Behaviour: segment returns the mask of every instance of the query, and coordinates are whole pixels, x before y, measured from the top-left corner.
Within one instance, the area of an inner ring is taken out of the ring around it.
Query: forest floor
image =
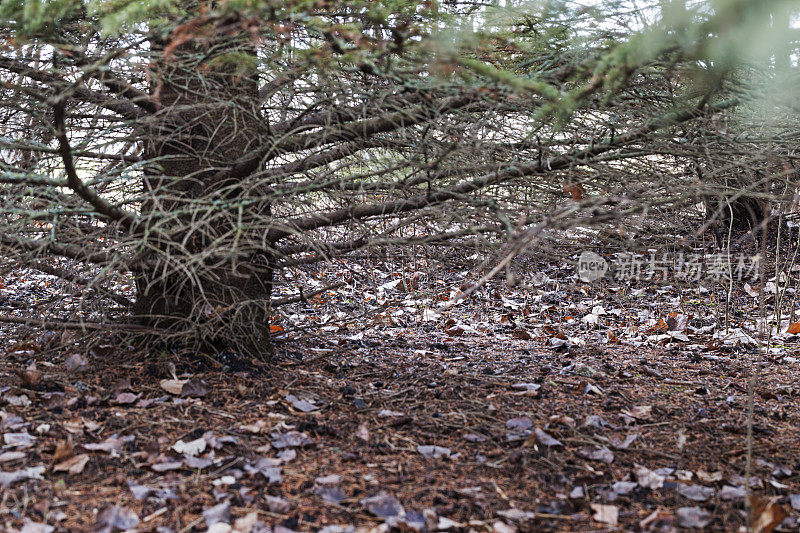
[[[0,373],[0,528],[10,531],[275,531],[468,531],[500,533],[519,531],[669,531],[695,528],[708,530],[797,531],[800,519],[800,341],[790,332],[776,332],[769,349],[759,349],[751,326],[765,307],[737,285],[727,331],[721,324],[725,287],[644,282],[633,288],[609,283],[583,284],[573,280],[574,266],[540,269],[534,283],[522,288],[487,287],[447,312],[433,314],[415,291],[419,272],[388,273],[382,290],[338,292],[299,306],[295,314],[285,314],[286,339],[278,340],[276,361],[270,366],[239,365],[227,359],[215,369],[186,357],[140,353],[110,339],[89,346],[79,341],[68,350],[51,348],[56,335],[4,325]],[[385,310],[357,320],[334,320],[330,305],[376,298]],[[324,324],[313,337],[293,338],[289,327],[301,315]],[[440,288],[431,292],[434,301],[459,289],[459,273],[436,275]],[[4,291],[14,291],[31,280],[22,275],[7,278]]]

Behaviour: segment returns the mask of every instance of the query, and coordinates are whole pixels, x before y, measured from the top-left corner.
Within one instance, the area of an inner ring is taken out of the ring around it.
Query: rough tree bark
[[[252,220],[270,216],[270,206],[262,191],[259,198],[238,186],[235,180],[220,178],[219,171],[263,144],[263,122],[259,112],[257,75],[235,58],[256,58],[252,43],[244,34],[222,35],[216,27],[203,29],[214,32],[213,37],[176,46],[163,42],[151,42],[154,55],[151,92],[161,107],[143,133],[146,157],[158,160],[158,165],[147,170],[143,182],[146,198],[142,207],[142,216],[147,222],[142,231],[156,231],[163,235],[151,249],[144,251],[142,257],[149,266],[137,275],[135,314],[144,323],[161,328],[196,327],[198,346],[204,349],[231,349],[261,358],[271,355],[269,336],[269,303],[272,286],[272,262],[261,247],[252,246],[259,237],[247,234]],[[225,339],[238,339],[236,346],[223,346],[218,340],[223,330]],[[204,254],[213,242],[215,251],[224,243],[225,254]],[[231,204],[221,212],[207,207],[214,202]]]

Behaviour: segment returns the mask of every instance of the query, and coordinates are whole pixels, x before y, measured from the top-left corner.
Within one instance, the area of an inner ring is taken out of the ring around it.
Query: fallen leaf
[[[612,505],[594,504],[590,504],[591,509],[594,511],[593,519],[596,521],[607,524],[611,526],[615,526],[618,524],[619,510],[617,506]]]
[[[65,363],[65,367],[68,372],[73,373],[81,373],[85,371],[88,367],[88,361],[83,355],[76,353],[72,353],[66,358]]]
[[[532,428],[533,424],[532,420],[528,416],[519,417],[510,419],[506,422],[506,427],[511,430],[520,431]]]
[[[628,410],[623,410],[622,413],[627,415],[638,420],[650,420],[652,415],[652,406],[648,405],[641,405],[639,406],[635,406]]]
[[[89,455],[85,454],[81,454],[70,458],[54,466],[53,470],[57,472],[67,472],[70,474],[78,474],[82,472],[89,460]]]
[[[201,436],[201,438],[188,442],[184,442],[180,439],[172,446],[172,450],[180,454],[190,456],[194,456],[204,451],[207,445],[206,441]]]
[[[647,489],[654,490],[660,489],[664,485],[665,477],[640,465],[636,465],[635,474],[637,477],[637,481],[640,486]]]
[[[544,431],[539,428],[535,428],[533,431],[537,441],[541,444],[548,447],[555,447],[562,446],[562,443]]]
[[[692,528],[704,528],[711,522],[712,514],[698,507],[683,507],[678,509],[676,514],[678,519],[678,524],[683,527]]]
[[[464,440],[468,442],[479,443],[484,442],[487,440],[484,436],[474,433],[468,433],[463,436]]]
[[[677,448],[680,452],[683,450],[687,441],[686,429],[682,427],[678,430],[677,437]]]
[[[17,370],[16,372],[23,386],[27,388],[36,388],[40,384],[42,377],[42,373],[37,368],[36,363],[33,363],[23,370]]]
[[[8,451],[6,452],[0,453],[0,463],[10,462],[22,459],[28,455],[24,452],[18,451]]]
[[[206,383],[202,379],[196,378],[192,378],[184,383],[181,389],[180,395],[183,397],[205,397],[208,393],[208,389]]]
[[[382,491],[375,495],[360,500],[360,504],[369,512],[379,518],[385,519],[403,514],[405,512],[401,503],[393,496],[384,491]]]
[[[357,438],[365,443],[369,443],[370,434],[366,423],[361,423],[357,429],[355,434],[356,438]]]
[[[570,183],[565,181],[562,185],[562,188],[565,195],[569,197],[574,201],[578,201],[582,200],[585,194],[585,191],[583,187],[580,183]]]
[[[314,482],[319,485],[337,485],[341,483],[342,479],[341,475],[333,474],[329,474],[331,475],[317,477]]]
[[[800,494],[793,494],[789,496],[789,498],[791,507],[795,510],[800,510]]]
[[[623,496],[629,494],[639,486],[636,482],[622,481],[618,481],[611,485],[609,489],[601,491],[601,492],[609,502],[616,500],[619,496]]]
[[[607,464],[611,464],[615,457],[612,451],[606,447],[592,446],[594,447],[584,447],[577,451],[578,455],[588,459],[599,461]]]
[[[314,488],[314,493],[328,503],[338,504],[348,497],[340,486],[336,485],[331,486],[327,485],[325,486],[318,486]]]
[[[58,463],[63,461],[68,458],[72,457],[74,454],[73,445],[70,438],[57,444],[54,454],[52,459],[53,463]]]
[[[290,502],[283,498],[269,495],[266,495],[265,498],[266,505],[270,512],[282,514],[288,513],[291,510],[292,506]]]
[[[3,434],[3,439],[5,444],[11,447],[24,448],[29,448],[33,446],[36,439],[36,437],[26,432],[22,432],[14,433],[11,432]]]
[[[137,514],[133,511],[127,508],[114,505],[110,505],[105,507],[98,516],[94,528],[95,531],[112,531],[119,530],[123,531],[132,529],[138,526],[140,521]]]
[[[305,432],[289,431],[285,433],[279,433],[275,432],[271,433],[273,440],[271,441],[273,446],[278,449],[293,447],[302,447],[310,445],[314,442]]]
[[[504,522],[498,520],[493,523],[492,528],[492,533],[517,533],[517,528],[509,525]]]
[[[779,465],[774,468],[771,475],[777,479],[781,479],[791,477],[793,473],[792,470],[782,465]]]
[[[598,415],[589,415],[584,421],[582,425],[584,427],[594,427],[600,429],[608,428],[613,429],[617,429],[614,425],[609,423],[602,417]]]
[[[259,526],[258,515],[258,511],[252,511],[243,517],[239,518],[234,521],[233,532],[236,533],[249,533],[257,531],[265,531],[265,528]]]
[[[246,464],[244,469],[248,474],[253,475],[259,474],[265,478],[270,483],[280,483],[283,481],[282,474],[282,468],[279,466],[282,461],[278,459],[270,458],[261,458],[253,464]]]
[[[147,496],[153,492],[152,488],[129,481],[127,482],[128,486],[134,499],[139,500],[144,500]]]
[[[638,434],[634,433],[633,434],[629,434],[622,438],[616,435],[608,435],[607,440],[615,449],[626,449],[638,438]]]
[[[748,484],[743,476],[737,474],[733,474],[728,477],[728,481],[733,485],[738,486],[743,486],[747,483],[751,489],[762,489],[764,486],[763,480],[755,476],[751,476]]]
[[[460,529],[464,528],[464,524],[453,520],[446,517],[439,517],[436,527],[436,531],[448,531],[454,529]]]
[[[131,381],[129,377],[125,377],[117,382],[112,388],[112,394],[118,394],[127,391],[131,391],[132,389]]]
[[[16,407],[26,407],[32,404],[27,395],[21,394],[22,395],[5,394],[2,398],[7,404]]]
[[[26,518],[25,522],[22,527],[19,531],[19,533],[51,533],[55,531],[55,527],[49,525],[44,523],[40,523],[31,521]]]
[[[124,445],[135,440],[135,435],[130,435],[125,437],[117,438],[116,435],[112,435],[100,443],[91,443],[83,444],[81,447],[88,451],[97,451],[109,453],[121,451]]]
[[[30,479],[39,480],[37,479],[42,479],[41,474],[47,469],[43,466],[39,466],[35,467],[31,467],[10,472],[0,472],[0,487],[6,488],[19,481]]]
[[[760,288],[751,286],[748,282],[744,284],[744,289],[747,294],[752,297],[758,297],[760,293]]]
[[[202,436],[203,439],[205,439],[209,446],[215,450],[221,449],[225,444],[229,444],[236,445],[239,443],[239,438],[232,436],[222,436],[218,437],[211,431],[206,431]]]
[[[791,324],[790,324],[787,330],[787,333],[794,335],[800,333],[800,322],[796,322]]]
[[[576,421],[572,417],[565,415],[551,415],[548,421],[552,424],[559,424],[573,429],[577,427]]]
[[[536,519],[536,514],[532,512],[528,511],[524,511],[516,508],[510,508],[512,509],[497,511],[498,515],[508,520],[509,521],[517,523],[521,525]]]
[[[320,408],[307,400],[299,398],[290,394],[286,396],[286,400],[291,403],[294,408],[302,412],[306,413],[315,411]]]
[[[523,391],[529,393],[534,393],[538,392],[541,388],[541,384],[536,383],[522,382],[511,384],[511,388]]]
[[[165,379],[160,382],[161,388],[167,392],[174,395],[181,395],[183,387],[186,382],[185,380],[169,379]]]
[[[678,492],[684,497],[691,500],[701,502],[706,501],[714,496],[715,492],[714,488],[695,485],[681,484],[678,485]]]
[[[789,514],[786,509],[774,500],[766,501],[756,496],[751,494],[749,498],[751,509],[751,530],[755,533],[771,533]]]
[[[451,452],[452,451],[448,448],[432,445],[425,445],[423,446],[417,446],[417,451],[424,456],[430,458],[440,458],[444,457],[446,458],[450,457]]]
[[[210,527],[218,523],[224,523],[226,524],[230,522],[231,514],[230,515],[231,505],[230,501],[226,501],[202,511],[202,514],[207,526]]]
[[[295,449],[284,449],[277,453],[277,458],[283,463],[287,463],[292,461],[297,457],[297,453]]]
[[[251,424],[245,424],[240,426],[241,429],[249,433],[256,434],[263,432],[268,426],[268,422],[264,420],[258,420]]]
[[[134,394],[130,392],[123,392],[118,394],[115,398],[115,403],[122,405],[126,405],[131,404],[135,402],[140,398],[141,394]]]
[[[723,472],[719,471],[711,473],[706,472],[702,470],[698,470],[694,473],[700,481],[706,483],[715,483],[722,480],[724,476]]]
[[[746,497],[746,492],[744,488],[740,486],[735,487],[729,485],[725,485],[719,490],[719,495],[720,499],[727,501],[738,500],[742,500]]]
[[[211,466],[213,463],[212,459],[190,456],[185,455],[183,459],[184,465],[188,468],[198,470],[202,470]]]

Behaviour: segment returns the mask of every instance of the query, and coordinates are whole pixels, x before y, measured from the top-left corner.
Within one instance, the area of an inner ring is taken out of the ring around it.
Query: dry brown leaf
[[[774,501],[766,501],[754,495],[750,495],[749,499],[752,511],[752,515],[751,530],[755,533],[771,533],[789,514],[785,508]]]
[[[23,385],[28,388],[36,388],[42,380],[42,373],[37,368],[36,364],[34,363],[23,370],[15,370]]]
[[[66,440],[57,445],[53,457],[53,464],[60,463],[74,455],[73,445],[70,438]]]
[[[650,334],[662,332],[666,332],[668,327],[667,323],[663,319],[659,318],[657,323],[645,331]]]
[[[550,336],[561,339],[566,340],[566,335],[557,328],[553,326],[549,325],[544,325],[542,328],[542,332]]]
[[[585,190],[581,184],[572,184],[565,181],[562,186],[563,192],[574,201],[582,200],[585,194]]]
[[[532,337],[527,331],[519,329],[517,330],[512,331],[512,337],[513,337],[520,340],[530,340]]]
[[[186,381],[174,379],[165,379],[160,382],[161,388],[171,394],[175,395],[179,395],[182,393],[183,387]]]
[[[622,413],[639,420],[650,420],[652,415],[652,406],[648,405],[638,405],[640,406],[635,406],[628,410],[623,410]]]
[[[71,474],[78,474],[82,472],[89,460],[89,455],[85,454],[81,454],[70,458],[54,466],[53,470],[57,472],[67,472]]]

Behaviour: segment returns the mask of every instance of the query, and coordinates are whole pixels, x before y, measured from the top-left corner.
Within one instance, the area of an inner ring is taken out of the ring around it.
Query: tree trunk
[[[175,46],[161,42],[152,43],[153,54],[152,93],[163,107],[143,135],[147,158],[157,160],[156,166],[147,169],[143,181],[145,195],[142,210],[150,246],[142,255],[148,268],[136,280],[137,295],[135,313],[146,324],[175,331],[184,346],[209,351],[230,350],[265,359],[271,352],[269,337],[269,303],[272,285],[272,261],[262,248],[260,236],[251,234],[260,225],[253,222],[270,214],[270,204],[262,197],[257,201],[240,180],[220,179],[220,171],[262,143],[263,125],[259,110],[257,77],[251,64],[236,59],[255,59],[255,51],[245,35],[222,36],[212,27],[213,36]]]
[[[750,233],[755,237],[761,235],[755,231],[763,227],[769,218],[768,203],[761,198],[749,197],[742,197],[728,200],[715,197],[710,197],[705,199],[705,205],[707,224],[713,231],[719,246],[723,243],[730,232],[735,236],[740,236],[744,233]]]

